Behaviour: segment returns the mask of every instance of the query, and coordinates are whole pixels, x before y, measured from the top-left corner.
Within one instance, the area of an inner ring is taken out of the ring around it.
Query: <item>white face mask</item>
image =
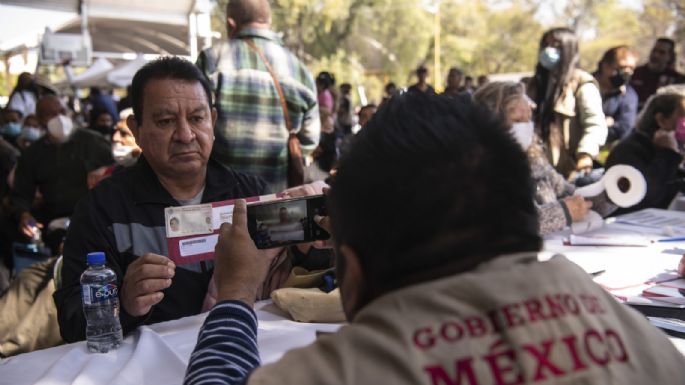
[[[73,131],[73,124],[72,120],[68,117],[61,114],[51,119],[47,124],[47,128],[49,133],[57,142],[62,143],[66,142],[69,138]]]
[[[117,142],[112,145],[112,152],[114,160],[120,165],[124,167],[127,167],[134,164],[138,159],[133,154],[134,146],[127,146]]]
[[[532,121],[527,122],[521,122],[513,123],[511,129],[512,134],[516,140],[521,146],[524,151],[528,149],[532,143],[534,131],[534,125]]]

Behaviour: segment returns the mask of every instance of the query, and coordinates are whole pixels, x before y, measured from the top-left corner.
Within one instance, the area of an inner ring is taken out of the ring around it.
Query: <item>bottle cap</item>
[[[104,264],[106,260],[105,253],[103,252],[93,252],[87,254],[87,264],[89,265],[100,264]]]

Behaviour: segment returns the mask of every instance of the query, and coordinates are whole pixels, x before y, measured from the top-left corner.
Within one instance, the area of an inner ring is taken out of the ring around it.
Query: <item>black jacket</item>
[[[640,171],[646,179],[647,185],[647,193],[641,202],[634,206],[627,208],[620,208],[611,215],[618,215],[640,210],[646,208],[667,208],[679,190],[681,184],[679,180],[685,176],[678,168],[683,159],[680,154],[672,150],[654,145],[651,139],[643,134],[635,132],[622,141],[613,149],[608,157],[605,165],[607,169],[615,165],[622,164],[631,165]]]
[[[104,180],[77,204],[65,241],[62,273],[62,287],[57,290],[54,295],[61,335],[67,343],[85,339],[86,320],[83,314],[79,278],[86,267],[86,256],[88,252],[101,251],[106,253],[108,266],[116,272],[120,288],[128,265],[144,253],[168,254],[165,231],[164,208],[180,205],[163,187],[146,160],[141,156],[136,165],[116,173]],[[160,303],[154,306],[150,313],[142,317],[132,317],[121,308],[120,319],[125,334],[142,324],[148,324],[175,319],[199,313],[211,278],[213,264],[208,262],[177,266],[171,286],[164,291],[165,297]],[[205,188],[202,198],[202,203],[267,194],[267,185],[263,180],[227,169],[211,159],[208,164]]]
[[[76,203],[88,193],[87,174],[96,169],[114,164],[110,143],[100,135],[88,130],[79,129],[74,132],[68,141],[58,146],[51,143],[47,134],[27,148],[20,157],[17,166],[12,194],[12,203],[16,209],[17,220],[22,213],[30,211],[34,200],[36,189],[40,190],[43,196],[44,202],[42,211],[32,213],[38,221],[43,221],[46,226],[50,220],[61,217],[68,217],[72,215]]]

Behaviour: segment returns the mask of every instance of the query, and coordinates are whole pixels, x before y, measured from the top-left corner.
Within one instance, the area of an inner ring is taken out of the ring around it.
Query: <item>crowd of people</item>
[[[416,68],[416,83],[401,89],[390,81],[380,103],[354,106],[353,86],[324,71],[314,77],[271,28],[271,10],[266,0],[230,0],[226,8],[228,40],[202,53],[195,64],[173,56],[152,61],[136,72],[126,98],[117,103],[108,91],[93,88],[77,115],[68,99],[28,74],[22,74],[2,113],[0,148],[0,242],[4,270],[12,271],[16,244],[44,244],[48,260],[5,281],[0,300],[0,355],[5,356],[86,338],[79,279],[89,252],[102,251],[118,278],[121,306],[119,317],[125,334],[145,325],[210,311],[187,369],[186,383],[308,383],[389,381],[399,383],[481,383],[490,377],[501,383],[531,383],[553,376],[566,383],[678,383],[685,361],[647,321],[623,307],[562,256],[538,263],[542,236],[585,219],[590,209],[605,217],[649,207],[667,208],[684,186],[685,96],[685,76],[675,71],[675,41],[660,37],[643,66],[633,48],[621,44],[606,51],[592,74],[579,68],[578,36],[568,28],[552,28],[541,36],[534,76],[516,81],[490,81],[483,74],[476,82],[457,67],[450,68],[441,95],[430,84],[426,66]],[[222,226],[214,260],[177,265],[168,258],[163,208],[251,197],[284,190],[305,191],[302,185],[319,179],[329,182],[329,216],[316,219],[333,237],[333,245],[303,245],[260,251],[247,233],[244,201],[237,200],[232,223]],[[335,267],[349,328],[260,369],[253,301],[268,298],[297,264],[314,270]],[[602,195],[588,199],[574,194],[576,189],[601,177],[601,170],[619,164],[633,165],[646,177],[647,195],[637,206],[619,209]],[[17,301],[29,280],[54,297],[31,286],[33,301]],[[53,304],[53,315],[30,312],[31,306]],[[16,325],[24,322],[45,326],[41,335]]]

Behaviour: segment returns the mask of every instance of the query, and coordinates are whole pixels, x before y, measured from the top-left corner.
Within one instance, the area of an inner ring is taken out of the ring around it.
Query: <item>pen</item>
[[[681,237],[683,236],[679,237],[675,237],[660,239],[656,241],[658,242],[670,242],[685,241],[685,237]]]

